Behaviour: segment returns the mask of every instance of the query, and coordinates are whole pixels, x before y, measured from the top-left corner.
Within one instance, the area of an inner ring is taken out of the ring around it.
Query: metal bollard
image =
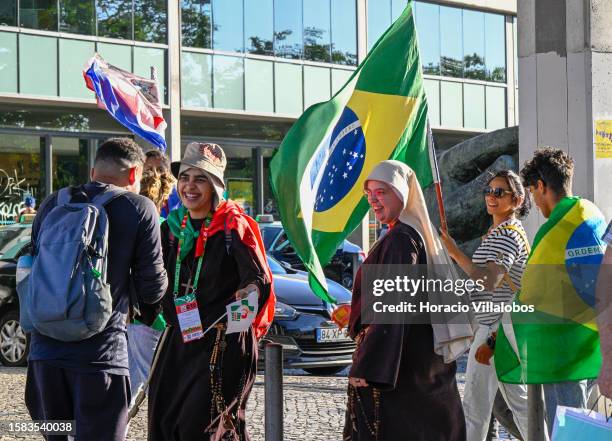
[[[528,441],[548,441],[549,437],[546,428],[544,415],[543,386],[540,384],[530,384],[528,387]]]
[[[265,400],[265,441],[283,441],[283,413],[284,409],[283,394],[283,352],[282,345],[275,343],[268,343],[265,347],[265,376],[264,380]]]

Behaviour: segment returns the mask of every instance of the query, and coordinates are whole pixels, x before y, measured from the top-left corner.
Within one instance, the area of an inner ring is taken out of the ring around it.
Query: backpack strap
[[[224,223],[225,241],[225,245],[227,254],[229,255],[232,242],[232,238],[231,229],[229,229],[227,219],[228,216],[226,216]]]
[[[524,229],[518,227],[514,225],[505,225],[501,229],[511,230],[517,232],[521,238],[525,247],[527,254],[530,254],[531,250],[528,239],[524,230]],[[503,279],[508,285],[515,295],[518,290],[518,288],[509,275],[509,273],[505,272],[503,278]]]
[[[73,187],[68,186],[70,187],[61,188],[58,192],[57,195],[56,205],[59,206],[66,204],[71,202],[72,197],[72,193]]]
[[[104,190],[94,197],[91,203],[100,209],[104,207],[113,200],[122,195],[128,191],[112,185],[108,185]]]
[[[507,225],[500,228],[503,229],[515,231],[518,233],[522,240],[526,250],[529,255],[531,251],[531,248],[528,239],[524,230],[524,229],[518,227],[514,225]]]
[[[503,276],[503,281],[505,281],[508,285],[513,293],[514,294],[516,294],[518,290],[518,288],[509,275],[510,274],[506,272]]]

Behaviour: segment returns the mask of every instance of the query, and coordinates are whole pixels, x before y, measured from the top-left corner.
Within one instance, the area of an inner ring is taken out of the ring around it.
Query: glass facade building
[[[154,65],[164,92],[164,113],[176,123],[173,157],[191,140],[214,140],[224,147],[228,155],[227,186],[230,197],[241,201],[250,213],[275,212],[268,182],[268,163],[293,121],[310,105],[330,99],[344,84],[367,52],[405,7],[407,0],[3,0],[0,4],[0,134],[0,221],[9,219],[26,191],[40,199],[59,187],[86,180],[97,143],[111,135],[130,135],[95,105],[92,92],[85,88],[81,70],[95,51],[115,66],[147,77]],[[479,10],[468,1],[445,1],[443,5],[432,0],[415,2],[415,15],[434,137],[441,149],[478,133],[516,124],[516,10]]]

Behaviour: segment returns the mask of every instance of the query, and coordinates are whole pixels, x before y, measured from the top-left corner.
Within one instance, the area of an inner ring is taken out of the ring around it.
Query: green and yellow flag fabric
[[[287,134],[271,163],[271,186],[277,201],[281,220],[289,239],[310,273],[310,285],[318,296],[329,302],[335,301],[328,293],[322,266],[328,262],[347,235],[355,229],[368,211],[368,204],[363,195],[363,184],[371,169],[382,160],[395,159],[406,163],[414,169],[422,187],[432,184],[432,172],[427,144],[427,106],[423,84],[412,5],[411,0],[403,13],[382,36],[342,89],[329,101],[314,105],[307,109]]]
[[[606,246],[602,239],[606,226],[603,215],[595,205],[587,200],[576,197],[565,197],[557,204],[546,223],[537,232],[522,280],[515,306],[533,306],[534,312],[525,311],[511,312],[511,323],[504,319],[500,327],[495,350],[495,366],[499,380],[508,383],[543,384],[597,378],[601,364],[598,330],[596,324],[595,295],[596,279]]]

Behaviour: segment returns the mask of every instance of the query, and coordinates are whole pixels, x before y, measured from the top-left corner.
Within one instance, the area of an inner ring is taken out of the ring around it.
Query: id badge
[[[174,301],[182,337],[184,343],[186,343],[197,340],[203,337],[203,328],[200,317],[197,302],[195,298],[195,293],[191,293],[183,297],[177,298]]]

